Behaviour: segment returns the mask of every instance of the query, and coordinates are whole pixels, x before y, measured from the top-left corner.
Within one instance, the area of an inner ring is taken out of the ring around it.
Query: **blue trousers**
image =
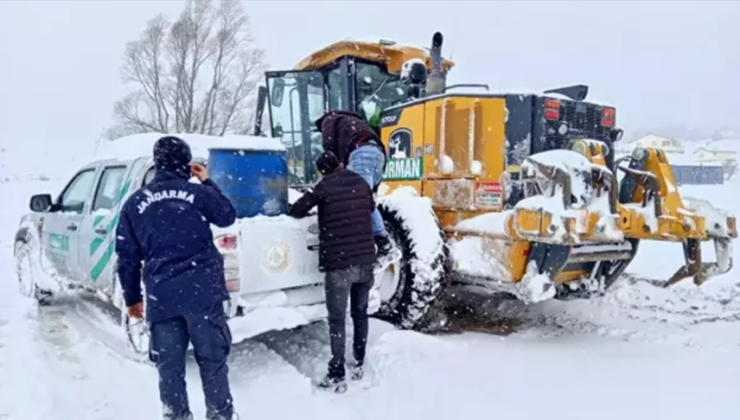
[[[202,382],[205,399],[208,420],[231,420],[233,416],[232,398],[229,385],[227,361],[232,339],[223,305],[220,303],[198,314],[177,317],[155,322],[150,325],[150,359],[155,363],[159,373],[159,387],[164,419],[169,420],[189,420],[193,418],[190,410],[186,386],[186,364],[188,344],[192,343]]]
[[[363,145],[354,150],[349,156],[348,169],[360,175],[369,185],[372,190],[381,182],[383,173],[384,157],[383,153],[377,146],[371,145]],[[371,216],[372,222],[372,230],[374,236],[386,236],[387,234],[382,218],[376,207]]]

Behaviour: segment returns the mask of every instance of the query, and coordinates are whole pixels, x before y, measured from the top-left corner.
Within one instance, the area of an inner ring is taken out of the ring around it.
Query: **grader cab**
[[[737,237],[735,219],[705,202],[680,197],[665,152],[651,148],[635,150],[632,156],[615,159],[613,144],[621,139],[622,131],[616,127],[616,108],[586,101],[588,87],[579,85],[537,93],[471,93],[460,88],[489,89],[484,85],[447,85],[446,76],[455,64],[441,56],[443,37],[437,32],[428,51],[387,41],[371,42],[340,41],[312,54],[290,71],[267,72],[267,87],[261,91],[261,105],[268,104],[271,135],[281,140],[287,149],[291,183],[297,187],[309,186],[318,179],[313,161],[321,151],[321,134],[313,123],[328,110],[353,110],[377,125],[388,154],[379,207],[397,243],[404,246],[404,260],[389,268],[395,281],[384,303],[388,317],[402,318],[407,326],[414,326],[439,291],[451,279],[509,293],[531,302],[553,297],[563,299],[592,296],[609,288],[634,258],[641,239],[683,243],[685,262],[665,286],[691,276],[698,286],[711,276],[727,272],[731,266],[731,240]],[[444,279],[436,261],[431,269],[418,269],[431,262],[411,261],[420,247],[414,244],[414,223],[393,219],[404,206],[394,202],[395,192],[411,190],[431,208],[444,243]],[[714,241],[718,262],[705,264],[700,256],[702,241]]]

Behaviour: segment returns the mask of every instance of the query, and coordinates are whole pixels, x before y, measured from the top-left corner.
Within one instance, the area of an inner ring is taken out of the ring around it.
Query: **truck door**
[[[279,71],[266,73],[267,84],[269,91],[268,99],[272,129],[272,137],[279,138],[287,150],[286,156],[288,165],[289,185],[309,185],[314,183],[317,178],[314,161],[323,151],[322,146],[321,134],[314,124],[326,111],[326,91],[324,75],[318,71]]]
[[[79,256],[80,278],[98,288],[107,288],[113,280],[113,264],[111,264],[115,250],[115,230],[119,217],[119,212],[122,199],[127,194],[130,184],[126,179],[129,167],[124,164],[103,164],[95,187],[93,191],[91,204],[85,212],[79,232]]]
[[[89,166],[78,172],[64,189],[44,220],[43,237],[46,245],[44,248],[47,256],[59,274],[78,281],[77,275],[79,271],[78,244],[78,236],[82,223],[83,213],[89,201],[97,170],[97,166]]]

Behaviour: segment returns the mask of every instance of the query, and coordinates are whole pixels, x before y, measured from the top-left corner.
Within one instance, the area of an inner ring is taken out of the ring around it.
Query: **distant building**
[[[633,149],[639,147],[647,147],[660,148],[666,153],[684,154],[684,145],[682,141],[669,138],[653,134],[649,134],[638,138],[630,142],[630,148]]]
[[[718,162],[716,163],[733,162],[737,160],[737,151],[718,149],[711,146],[700,147],[694,151],[694,159],[698,162]]]

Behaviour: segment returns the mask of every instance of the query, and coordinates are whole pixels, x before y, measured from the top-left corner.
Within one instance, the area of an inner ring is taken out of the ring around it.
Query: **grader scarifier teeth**
[[[712,277],[726,273],[732,268],[732,240],[737,237],[734,218],[728,217],[726,221],[727,225],[725,230],[718,224],[710,230],[706,228],[698,232],[692,232],[686,227],[686,234],[681,240],[685,262],[668,280],[662,283],[663,287],[668,288],[687,278],[691,277],[696,286],[700,286]],[[660,219],[665,215],[674,218],[681,209],[663,208],[663,204],[665,191],[661,191],[661,184],[671,185],[675,184],[671,173],[658,171],[654,173],[645,169],[651,159],[657,159],[668,165],[667,161],[662,154],[648,148],[642,154],[643,158],[636,160],[629,158],[636,165],[630,168],[618,165],[617,168],[622,171],[644,190],[641,206],[646,207],[649,201],[653,202],[653,211],[656,219]],[[717,261],[713,262],[703,262],[701,244],[708,240],[713,240]],[[683,207],[682,199],[672,201]],[[718,210],[713,208],[706,214],[710,214]],[[662,240],[654,237],[648,239]]]
[[[683,242],[683,250],[686,264],[677,270],[677,272],[665,283],[663,287],[667,288],[677,283],[686,278],[692,277],[695,285],[700,286],[711,277],[727,273],[732,267],[732,244],[730,238],[713,238],[717,260],[716,262],[702,262],[702,257],[701,242],[697,239],[688,239]]]

